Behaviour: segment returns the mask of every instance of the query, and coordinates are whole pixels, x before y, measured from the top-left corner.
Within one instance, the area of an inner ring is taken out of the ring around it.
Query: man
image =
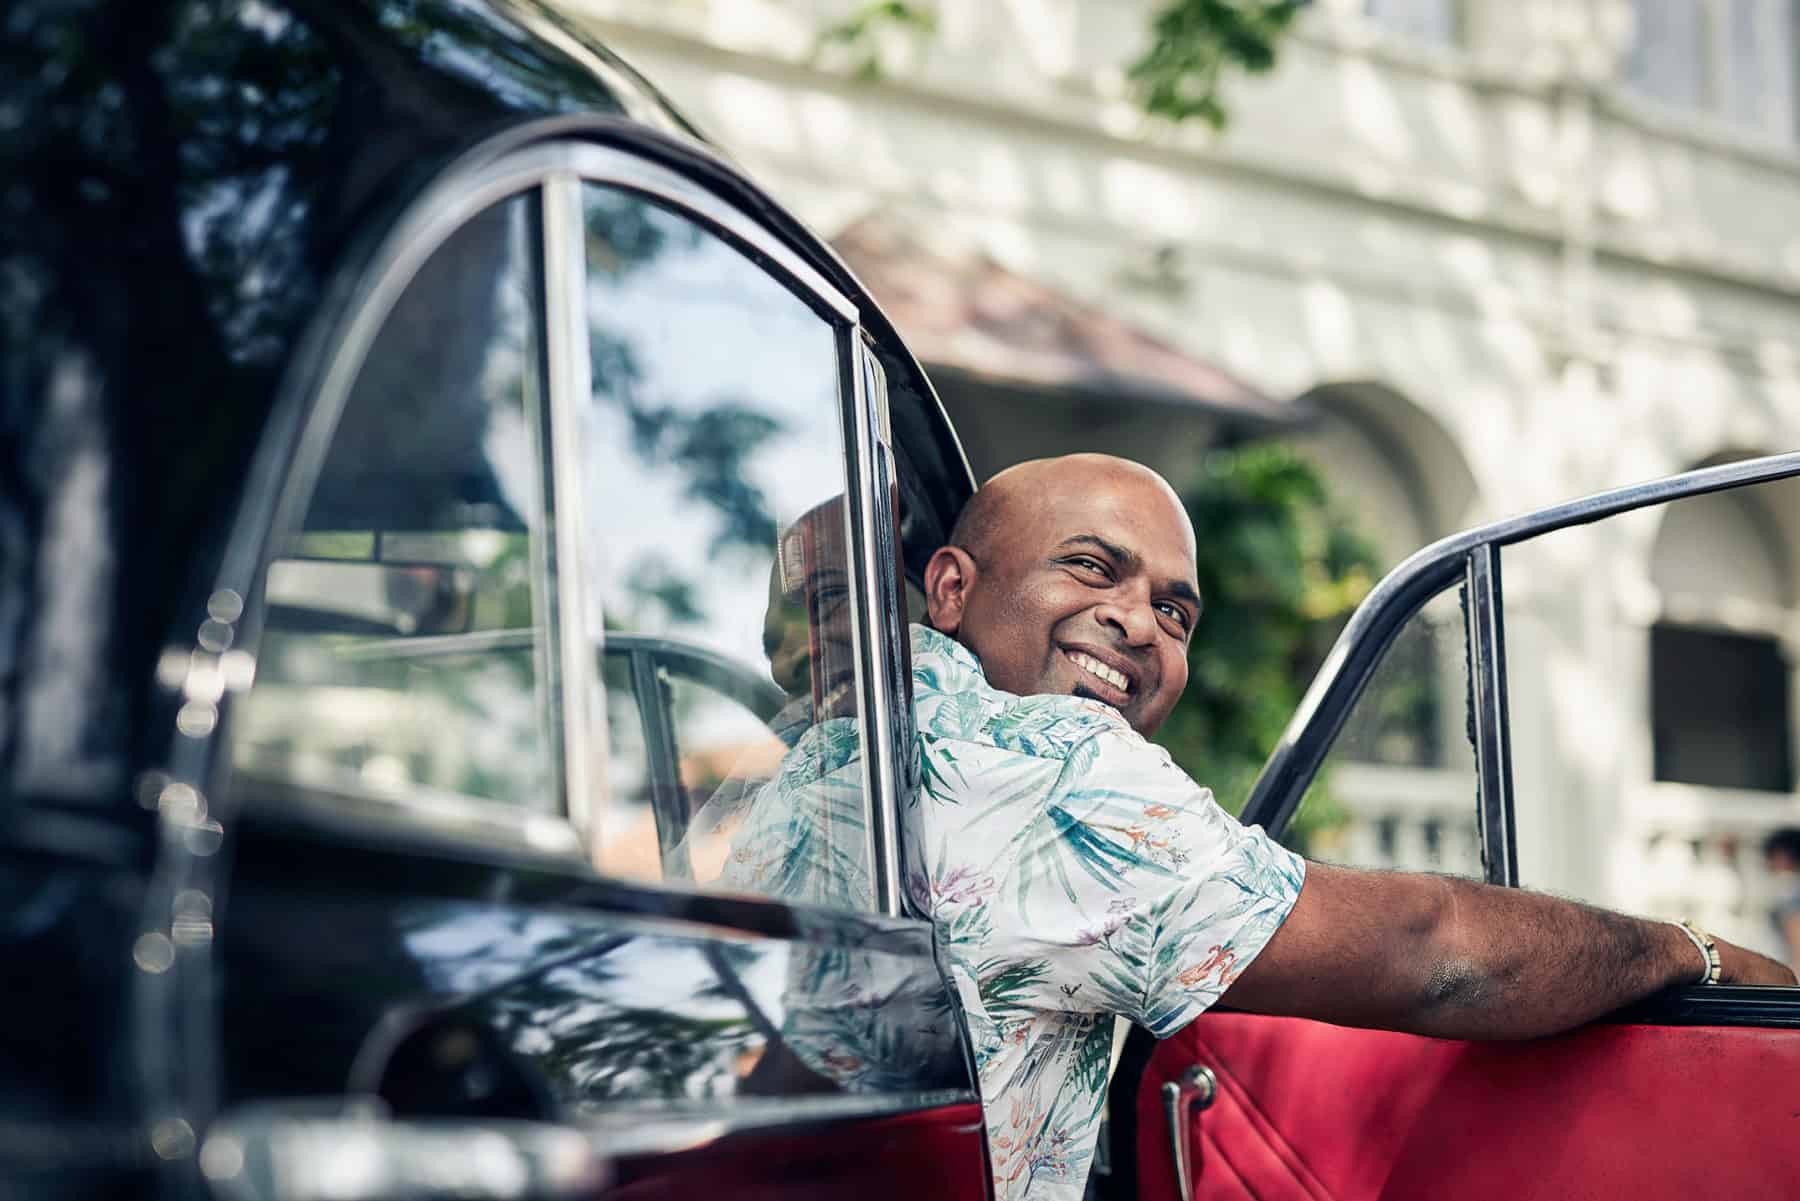
[[[1769,912],[1790,966],[1800,969],[1800,826],[1778,828],[1768,835],[1763,845],[1764,860],[1775,887],[1775,896]]]
[[[998,475],[978,491],[924,574],[930,629],[914,627],[913,668],[923,795],[907,824],[912,901],[932,918],[973,1035],[999,1197],[1069,1201],[1081,1195],[1097,1132],[1115,1013],[1166,1036],[1221,999],[1236,1009],[1455,1038],[1516,1039],[1561,1032],[1668,986],[1699,981],[1708,968],[1704,943],[1674,924],[1636,919],[1533,893],[1448,878],[1310,865],[1229,816],[1148,741],[1182,695],[1199,614],[1194,532],[1174,490],[1146,467],[1101,455],[1080,455],[1022,464]],[[1783,965],[1722,941],[1716,943],[1724,982],[1794,984]]]

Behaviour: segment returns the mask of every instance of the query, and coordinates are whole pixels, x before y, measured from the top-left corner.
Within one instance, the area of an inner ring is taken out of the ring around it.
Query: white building
[[[935,0],[940,26],[932,38],[888,37],[876,81],[815,50],[816,32],[853,7],[847,0],[565,0],[565,7],[644,71],[773,192],[829,236],[872,215],[918,228],[1221,368],[1270,398],[1307,401],[1327,416],[1301,437],[1391,559],[1464,525],[1723,458],[1800,446],[1800,191],[1795,5],[1789,0],[1315,0],[1283,45],[1277,71],[1227,85],[1227,133],[1145,119],[1125,94],[1123,68],[1146,37],[1149,0]],[[1800,495],[1793,490],[1705,501],[1560,535],[1505,556],[1512,712],[1524,880],[1628,908],[1683,913],[1766,945],[1756,842],[1769,826],[1800,822],[1791,660],[1800,643]],[[1375,739],[1333,777],[1362,819],[1335,850],[1341,857],[1466,869],[1472,844],[1472,781],[1462,745],[1461,650],[1452,636],[1435,669],[1416,656],[1411,672],[1437,676],[1437,734],[1398,750]],[[1177,475],[1216,433],[1217,414],[1164,407],[1120,445]],[[1056,408],[1074,443],[1103,447],[1123,403]]]

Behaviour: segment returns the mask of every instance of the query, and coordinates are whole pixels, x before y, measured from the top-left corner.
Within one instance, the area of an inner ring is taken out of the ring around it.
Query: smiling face
[[[763,641],[772,680],[793,699],[810,693],[815,705],[814,720],[853,715],[855,708],[854,626],[850,619],[848,562],[845,548],[843,503],[840,496],[815,507],[783,531],[771,569],[769,601],[764,620]]]
[[[992,685],[1015,694],[1071,694],[1097,699],[1118,709],[1138,732],[1148,735],[1161,726],[1187,685],[1187,647],[1201,606],[1196,584],[1194,534],[1185,512],[1167,483],[1144,467],[1105,456],[1083,455],[1021,464],[986,484],[957,528],[958,544],[939,549],[926,570],[926,588],[932,625],[971,648]]]

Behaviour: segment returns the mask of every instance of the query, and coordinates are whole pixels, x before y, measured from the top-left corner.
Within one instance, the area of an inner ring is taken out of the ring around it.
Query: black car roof
[[[921,526],[908,548],[944,534],[973,482],[925,376],[859,284],[825,244],[710,148],[644,77],[538,0],[269,0],[232,4],[185,0],[13,0],[0,38],[0,406],[0,798],[18,792],[86,795],[123,788],[143,764],[156,761],[171,724],[152,682],[158,657],[186,621],[204,619],[207,585],[279,385],[317,312],[354,264],[358,239],[458,157],[498,135],[603,137],[675,166],[763,221],[858,303],[880,344],[913,487],[908,518]]]

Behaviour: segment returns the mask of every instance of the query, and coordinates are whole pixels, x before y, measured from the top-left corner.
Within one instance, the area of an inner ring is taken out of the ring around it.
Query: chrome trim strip
[[[914,765],[909,643],[902,578],[904,560],[899,538],[898,486],[885,375],[866,337],[855,338],[859,372],[866,398],[872,456],[868,523],[872,537],[868,554],[876,603],[872,609],[871,636],[884,652],[879,655],[882,675],[876,683],[883,702],[882,724],[885,797],[876,811],[874,827],[878,892],[884,899],[883,912],[897,915],[904,911],[905,847],[899,821],[900,806],[911,801],[917,787]]]
[[[201,1174],[222,1201],[405,1201],[432,1195],[473,1201],[505,1201],[526,1196],[545,1199],[594,1197],[605,1191],[611,1176],[610,1166],[584,1131],[556,1123],[487,1117],[411,1120],[390,1118],[378,1104],[329,1112],[325,1105],[303,1100],[292,1104],[267,1103],[230,1112],[211,1125],[198,1156]]]
[[[1401,628],[1429,600],[1462,576],[1469,551],[1484,545],[1504,546],[1568,527],[1590,523],[1628,511],[1693,496],[1800,475],[1800,452],[1790,452],[1706,468],[1617,488],[1454,534],[1421,549],[1387,574],[1358,607],[1322,665],[1257,780],[1241,818],[1279,835],[1292,817],[1349,712]]]
[[[752,1099],[735,1098],[726,1110],[709,1113],[685,1113],[649,1108],[612,1108],[603,1113],[572,1114],[572,1123],[587,1132],[596,1151],[610,1158],[662,1155],[704,1147],[728,1137],[776,1128],[893,1116],[956,1105],[980,1103],[973,1091],[949,1089],[911,1094]]]
[[[1470,698],[1477,770],[1477,814],[1485,876],[1489,883],[1516,887],[1519,883],[1512,808],[1513,798],[1504,643],[1500,553],[1491,543],[1471,550],[1466,559],[1466,626]]]
[[[543,315],[536,352],[536,385],[525,406],[532,461],[542,474],[531,498],[534,535],[528,535],[532,628],[503,632],[524,637],[533,660],[535,702],[541,730],[554,732],[558,754],[551,756],[550,799],[554,813],[568,813],[568,741],[563,721],[561,648],[567,644],[559,628],[560,603],[555,585],[555,568],[561,557],[550,547],[555,534],[554,472],[549,468],[554,445],[550,408],[553,365],[549,316],[551,309],[545,240],[545,201],[540,188],[531,218],[529,248],[536,260],[530,267],[532,316]]]
[[[900,797],[894,786],[895,748],[890,722],[889,685],[893,665],[889,663],[877,628],[885,611],[877,514],[879,428],[864,366],[865,351],[858,327],[839,330],[840,380],[850,403],[844,414],[847,488],[846,522],[851,523],[849,544],[858,563],[852,595],[859,677],[866,785],[868,789],[866,846],[878,912],[898,915],[900,899],[896,811]]]
[[[491,1119],[472,1122],[460,1119],[395,1120],[376,1103],[360,1107],[303,1102],[249,1106],[222,1116],[207,1132],[198,1157],[202,1175],[221,1196],[236,1201],[313,1201],[342,1196],[401,1199],[442,1192],[460,1197],[589,1196],[605,1189],[615,1159],[662,1156],[700,1149],[737,1135],[854,1120],[874,1119],[978,1102],[974,1094],[961,1089],[890,1097],[840,1097],[740,1101],[715,1114],[685,1114],[619,1108],[562,1123]],[[339,1160],[347,1146],[357,1152],[348,1176]]]
[[[683,786],[680,782],[676,733],[669,695],[664,690],[666,672],[649,653],[637,652],[629,656],[629,671],[636,699],[648,769],[651,807],[655,816],[663,881],[693,880],[690,853],[684,842],[687,824]]]
[[[562,681],[564,811],[591,855],[599,837],[594,809],[596,775],[602,787],[608,778],[606,730],[593,719],[605,712],[595,644],[604,625],[587,602],[588,565],[583,521],[581,410],[591,395],[592,382],[586,313],[586,239],[580,178],[558,169],[543,182],[546,345],[551,433],[552,518],[557,572],[556,624]]]

